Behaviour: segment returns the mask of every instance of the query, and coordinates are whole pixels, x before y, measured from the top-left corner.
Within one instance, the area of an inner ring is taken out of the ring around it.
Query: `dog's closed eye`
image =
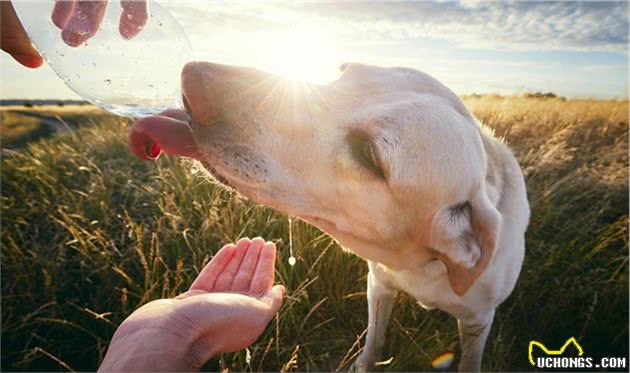
[[[364,168],[371,172],[375,175],[383,179],[387,179],[385,170],[379,151],[374,142],[367,134],[360,132],[351,132],[347,138],[348,143],[352,157]]]

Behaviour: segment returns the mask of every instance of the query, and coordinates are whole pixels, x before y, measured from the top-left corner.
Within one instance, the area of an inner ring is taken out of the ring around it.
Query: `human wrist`
[[[162,327],[146,326],[140,329],[130,328],[128,324],[123,323],[116,332],[113,337],[105,357],[98,370],[99,372],[148,371],[193,371],[194,361],[189,353],[191,342],[169,335],[176,338],[163,338],[167,335]]]
[[[206,331],[203,335],[198,337],[190,344],[186,354],[185,354],[188,360],[188,364],[192,367],[191,371],[198,371],[209,360],[223,352],[219,340],[214,338],[216,335],[210,331]]]

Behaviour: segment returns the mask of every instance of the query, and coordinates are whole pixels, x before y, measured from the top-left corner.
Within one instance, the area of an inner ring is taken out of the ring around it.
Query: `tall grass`
[[[360,259],[342,251],[334,241],[316,229],[301,222],[293,223],[293,236],[298,264],[288,267],[288,226],[286,216],[251,204],[192,173],[189,161],[162,156],[155,164],[138,161],[126,150],[126,121],[107,116],[84,115],[79,130],[30,143],[20,150],[3,153],[1,162],[2,230],[2,371],[95,370],[117,325],[134,309],[152,299],[173,296],[186,289],[200,269],[221,245],[243,236],[260,236],[277,241],[280,251],[276,277],[290,292],[278,316],[257,343],[247,351],[223,355],[207,363],[205,370],[227,369],[240,371],[313,370],[346,370],[362,347],[367,318],[365,295],[366,264]],[[628,356],[628,102],[483,97],[470,97],[464,101],[475,114],[513,147],[526,174],[533,218],[527,235],[528,249],[522,275],[512,296],[500,307],[485,353],[484,368],[491,370],[528,370],[527,345],[532,338],[554,346],[575,335],[588,355]],[[383,357],[394,359],[381,369],[392,371],[429,369],[431,360],[444,351],[458,349],[455,320],[443,312],[421,310],[409,296],[401,295],[394,310]]]

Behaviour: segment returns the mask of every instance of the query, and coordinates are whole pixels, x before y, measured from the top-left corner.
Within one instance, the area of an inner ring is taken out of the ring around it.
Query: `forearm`
[[[127,333],[123,325],[113,338],[105,357],[97,371],[102,372],[133,372],[156,371],[198,371],[205,361],[201,361],[192,342],[184,339],[177,343],[167,342],[162,340],[163,333],[159,330],[149,328],[136,332]],[[120,335],[120,330],[125,334]]]
[[[183,359],[176,354],[169,354],[163,351],[149,351],[143,350],[140,354],[125,352],[112,353],[108,352],[105,358],[98,369],[98,372],[152,372],[181,371],[195,371],[185,363]]]

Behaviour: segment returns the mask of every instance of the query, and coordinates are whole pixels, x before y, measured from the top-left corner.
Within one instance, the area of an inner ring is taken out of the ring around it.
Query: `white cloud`
[[[244,31],[265,29],[269,30],[290,28],[305,22],[332,28],[340,39],[352,33],[353,40],[388,43],[419,38],[445,40],[460,46],[474,48],[505,48],[515,50],[555,50],[626,51],[628,43],[628,2],[622,2],[453,2],[370,3],[358,2],[314,3],[184,3],[179,2],[166,4],[169,9],[194,32],[209,32],[215,27],[234,27]]]
[[[318,78],[312,81],[322,82],[334,79],[338,74],[337,66],[341,63],[351,61],[387,66],[407,66],[417,68],[435,76],[459,93],[488,92],[512,93],[533,90],[551,91],[568,96],[626,97],[627,88],[628,2],[622,2],[397,2],[391,3],[373,2],[193,2],[168,2],[164,4],[184,26],[198,53],[197,58],[220,63],[252,66],[280,74],[290,66],[310,64],[306,70],[317,71]],[[294,40],[303,30],[310,31],[322,42],[310,47],[308,41]],[[565,54],[537,53],[551,51],[577,51],[575,61]],[[589,52],[613,52],[604,55]],[[526,51],[535,53],[502,53]]]

